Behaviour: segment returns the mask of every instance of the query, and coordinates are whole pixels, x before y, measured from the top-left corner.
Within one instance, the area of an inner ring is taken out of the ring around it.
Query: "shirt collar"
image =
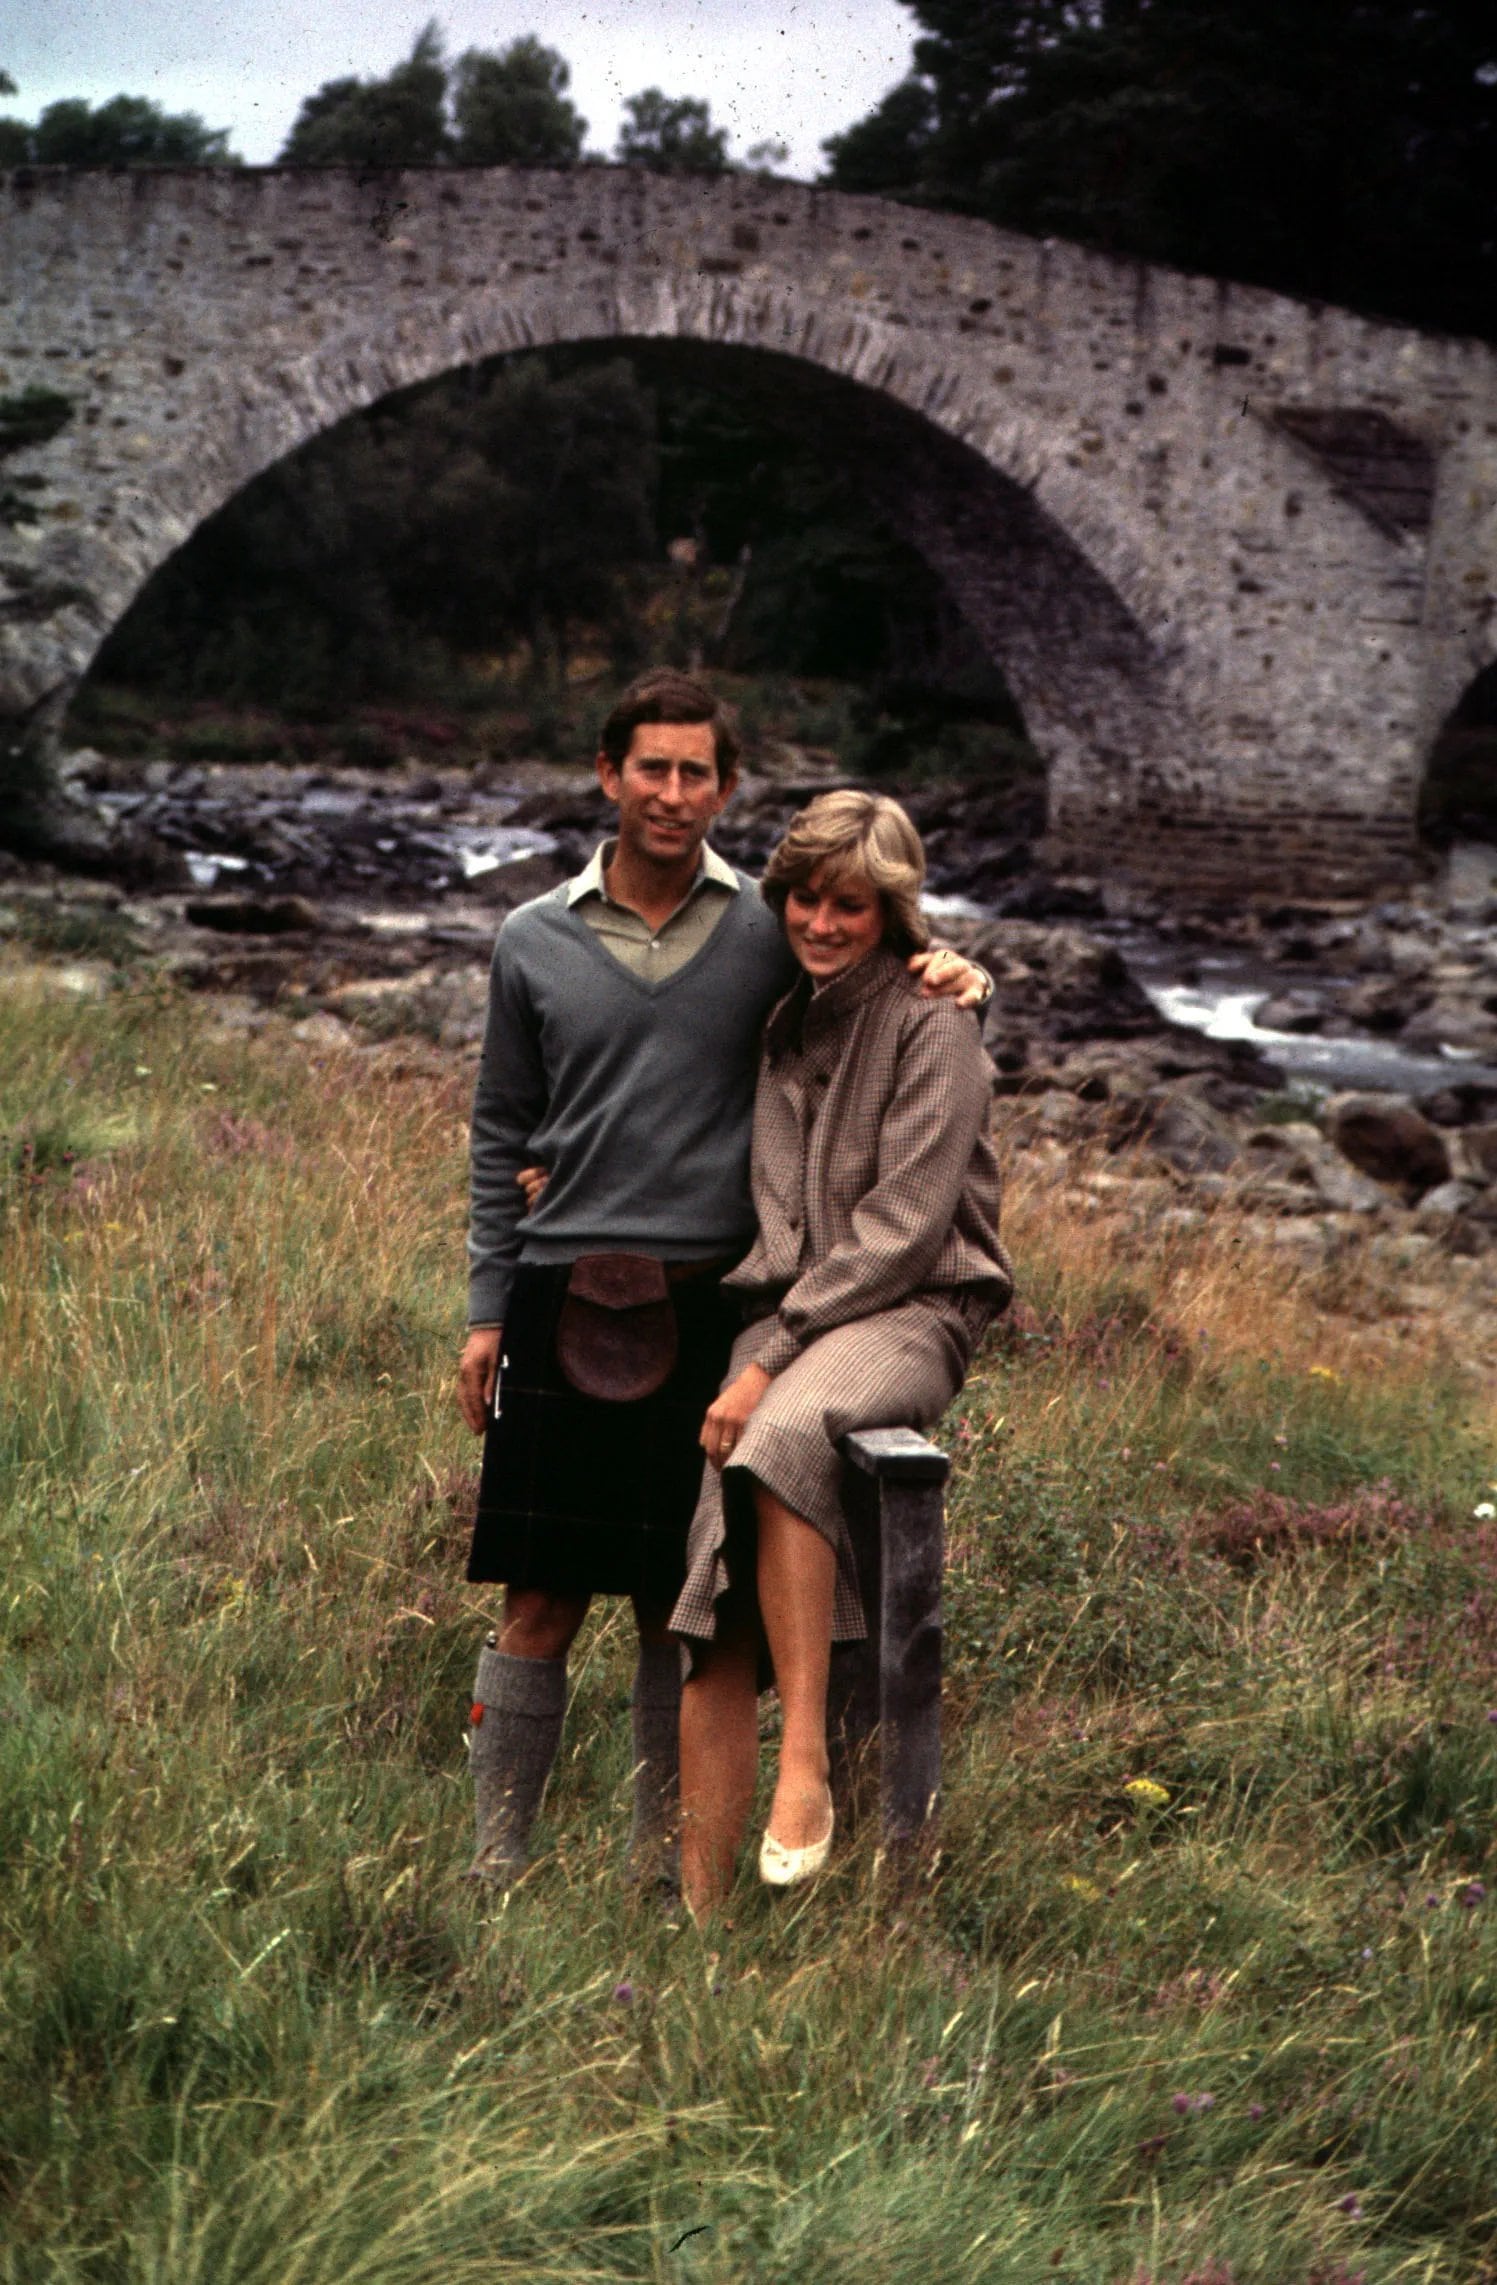
[[[588,896],[595,895],[610,903],[604,873],[614,854],[616,843],[610,839],[600,844],[586,867],[566,884],[566,901],[569,908]],[[741,885],[735,870],[709,845],[703,844],[697,872],[684,902],[690,901],[705,885],[711,884],[737,894]]]

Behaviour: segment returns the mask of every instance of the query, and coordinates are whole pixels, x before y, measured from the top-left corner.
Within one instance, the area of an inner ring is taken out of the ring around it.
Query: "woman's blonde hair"
[[[890,797],[843,788],[817,796],[795,820],[772,853],[762,879],[763,898],[782,919],[789,890],[803,886],[823,867],[823,884],[833,888],[852,878],[865,881],[879,893],[885,914],[884,942],[905,953],[926,949],[931,933],[920,907],[920,893],[925,875],[925,857],[919,834],[906,812]]]

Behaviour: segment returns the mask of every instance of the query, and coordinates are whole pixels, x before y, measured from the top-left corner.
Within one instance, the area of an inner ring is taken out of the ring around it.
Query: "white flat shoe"
[[[817,1842],[802,1848],[787,1848],[766,1829],[762,1840],[759,1861],[759,1878],[766,1884],[785,1888],[809,1880],[822,1870],[829,1857],[835,1825],[835,1810],[832,1810],[825,1836]]]

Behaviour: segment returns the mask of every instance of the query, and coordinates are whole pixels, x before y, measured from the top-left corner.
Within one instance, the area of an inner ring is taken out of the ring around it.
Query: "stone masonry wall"
[[[0,715],[14,740],[57,709],[141,584],[203,519],[268,464],[379,397],[459,365],[552,341],[619,341],[688,359],[824,438],[926,552],[1008,674],[1050,770],[1052,853],[1075,866],[1220,887],[1352,889],[1397,876],[1412,860],[1414,799],[1433,735],[1474,674],[1497,655],[1497,351],[972,223],[750,175],[683,182],[589,167],[569,173],[303,170],[22,171],[0,179],[0,428],[28,389],[66,399],[64,426],[0,460]]]

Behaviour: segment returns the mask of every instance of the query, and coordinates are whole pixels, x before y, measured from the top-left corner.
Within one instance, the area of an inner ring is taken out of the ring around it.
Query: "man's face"
[[[637,725],[621,767],[617,767],[601,754],[597,757],[597,775],[606,795],[619,806],[619,851],[649,864],[677,866],[695,860],[713,820],[724,807],[736,785],[736,775],[718,780],[714,733],[710,723],[663,723]]]

